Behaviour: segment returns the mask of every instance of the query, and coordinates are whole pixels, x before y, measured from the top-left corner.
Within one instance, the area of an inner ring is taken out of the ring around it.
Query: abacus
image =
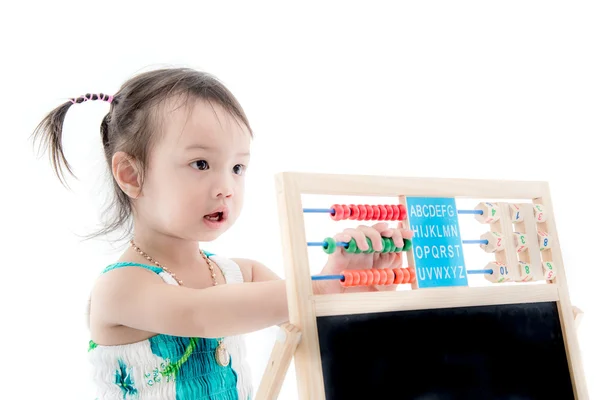
[[[560,381],[575,398],[588,398],[575,329],[574,312],[570,301],[549,187],[546,182],[509,181],[314,174],[285,172],[277,175],[276,180],[290,318],[289,324],[283,326],[257,393],[257,399],[273,399],[277,397],[292,356],[295,360],[299,399],[335,399],[342,394],[335,386],[340,384],[331,368],[334,351],[320,344],[345,340],[339,332],[352,330],[343,325],[358,326],[360,320],[375,327],[386,321],[400,321],[408,315],[423,317],[432,312],[456,312],[457,320],[470,312],[480,318],[486,312],[494,312],[517,342],[522,331],[507,315],[525,312],[551,315],[557,322],[564,346],[548,348],[558,366],[564,360],[565,370],[556,369]],[[338,275],[310,274],[309,249],[320,248],[326,256],[339,249],[352,254],[375,252],[370,241],[368,251],[358,250],[355,241],[336,242],[330,235],[319,241],[307,241],[305,219],[307,214],[318,214],[333,221],[360,222],[392,221],[414,232],[414,237],[399,248],[388,238],[382,238],[381,252],[397,258],[397,265],[390,268],[347,270]],[[322,208],[302,207],[302,194],[340,196],[391,196],[399,200],[396,204],[332,204]],[[397,285],[397,290],[314,295],[311,282],[317,280],[337,280],[343,287]],[[492,257],[485,265],[466,266],[462,246],[478,245],[483,253]],[[462,238],[460,226],[465,226],[470,220],[485,230],[478,237]],[[471,208],[457,209],[455,199],[479,200]],[[488,284],[478,287],[469,284],[469,276],[483,276]],[[387,365],[391,361],[383,354],[373,354],[371,361]],[[532,381],[530,390],[543,390]],[[546,332],[553,337],[558,332]],[[499,307],[513,307],[508,311]]]

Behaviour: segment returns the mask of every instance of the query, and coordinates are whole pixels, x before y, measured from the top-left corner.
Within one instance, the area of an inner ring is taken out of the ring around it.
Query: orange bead
[[[393,270],[389,268],[385,268],[385,271],[387,275],[387,279],[385,285],[390,285],[394,283],[395,277]]]
[[[371,286],[373,284],[374,278],[373,270],[369,269],[365,271],[367,275],[367,286]]]
[[[404,275],[401,268],[393,268],[393,271],[395,275],[395,278],[393,283],[397,285],[403,283],[404,277]]]
[[[359,276],[359,285],[363,286],[367,285],[368,278],[367,274],[365,270],[359,270],[361,271],[357,271],[357,273]]]
[[[408,270],[410,277],[409,281],[410,283],[414,283],[416,278],[416,273],[414,267],[409,267]]]
[[[342,271],[342,273],[344,277],[344,280],[340,282],[343,287],[348,287],[352,286],[353,279],[353,276],[350,271],[346,270]]]
[[[379,285],[380,283],[381,275],[379,270],[377,269],[372,269],[373,275],[374,276],[373,285]]]

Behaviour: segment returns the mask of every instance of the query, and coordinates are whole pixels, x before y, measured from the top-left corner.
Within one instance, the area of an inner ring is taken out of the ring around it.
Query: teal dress
[[[232,358],[228,366],[222,366],[216,362],[215,353],[218,343],[217,339],[191,337],[182,337],[160,334],[133,344],[108,346],[98,345],[91,341],[88,351],[89,359],[93,367],[92,378],[96,388],[96,399],[101,400],[155,399],[174,400],[248,400],[253,397],[249,367],[245,359],[246,353],[245,343],[242,336],[225,337],[223,342]],[[243,283],[243,278],[239,266],[231,260],[206,253],[220,268],[226,279],[227,284]],[[134,263],[117,263],[107,267],[104,272],[117,268],[130,267],[146,268],[158,274],[167,284],[178,285],[172,276],[156,266]]]

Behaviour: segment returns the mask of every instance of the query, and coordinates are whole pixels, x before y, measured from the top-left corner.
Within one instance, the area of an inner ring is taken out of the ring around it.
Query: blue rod
[[[303,208],[303,212],[308,213],[329,213],[333,214],[334,213],[334,209],[332,208]]]
[[[483,210],[458,210],[457,213],[460,214],[472,214],[481,215],[483,214]]]
[[[322,241],[320,242],[307,242],[307,245],[310,246],[317,246],[324,247],[328,244],[326,242]],[[348,242],[336,242],[336,246],[339,247],[343,247],[347,248],[348,246]]]
[[[488,240],[474,239],[472,240],[463,240],[462,243],[465,244],[488,244]],[[321,242],[307,242],[307,246],[316,247],[324,247],[328,244],[327,243],[323,241],[319,241]],[[336,242],[336,246],[341,247],[348,248],[348,242]]]
[[[316,275],[311,277],[312,280],[343,280],[345,276],[341,275]],[[492,274],[494,270],[490,269],[483,269],[479,270],[467,270],[468,275],[469,274]]]
[[[485,244],[487,245],[489,243],[488,240],[477,239],[475,240],[463,240],[462,243],[465,244]]]
[[[491,269],[484,269],[480,270],[468,270],[467,273],[470,274],[492,274],[493,272],[493,270]]]
[[[334,214],[334,209],[332,208],[303,208],[303,212],[306,213],[325,213]],[[460,214],[470,214],[481,215],[483,214],[483,210],[458,210],[457,213]]]

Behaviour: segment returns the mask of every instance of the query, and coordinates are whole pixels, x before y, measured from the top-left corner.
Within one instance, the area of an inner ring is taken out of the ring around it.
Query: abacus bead
[[[368,279],[368,278],[367,274],[365,270],[361,270],[357,272],[360,277],[360,285],[363,286],[367,285]]]
[[[511,219],[513,223],[517,223],[523,221],[524,217],[521,211],[521,207],[517,204],[510,204],[510,211]]]
[[[380,209],[380,214],[379,219],[382,220],[386,220],[387,218],[387,210],[384,205],[378,205],[379,211]]]
[[[399,220],[400,214],[400,209],[398,205],[394,205],[392,206],[393,212],[392,219],[395,220]]]
[[[539,245],[540,251],[544,251],[549,249],[551,246],[551,239],[547,232],[539,231],[538,230],[538,235]]]
[[[531,269],[531,265],[528,263],[523,261],[519,261],[519,280],[525,282],[533,280],[533,274]]]
[[[400,220],[405,220],[407,217],[407,211],[406,207],[402,204],[400,206],[399,204],[400,214]]]
[[[336,243],[334,239],[330,237],[327,237],[326,239],[325,237],[323,249],[326,254],[332,254],[335,252],[336,248]]]
[[[357,205],[352,204],[350,205],[349,206],[350,210],[350,214],[349,219],[352,220],[357,220],[359,217],[359,210]]]
[[[556,274],[555,268],[552,262],[550,261],[544,261],[542,264],[543,269],[544,277],[547,280],[552,280],[555,278]]]
[[[412,247],[412,241],[409,239],[403,239],[404,243],[404,245],[402,249],[402,251],[407,251],[411,249]]]
[[[377,269],[372,269],[373,277],[374,275],[373,285],[379,285],[381,280],[381,275],[379,270]]]
[[[393,244],[390,238],[382,238],[384,239],[383,242],[384,247],[382,252],[385,253],[389,253],[391,250],[393,246]]]
[[[380,210],[378,206],[373,205],[371,206],[373,213],[372,220],[378,220],[380,217]]]
[[[347,205],[342,205],[343,213],[343,219],[348,219],[350,216],[351,211],[349,206]]]
[[[384,270],[387,276],[387,278],[384,284],[386,285],[390,285],[393,284],[395,277],[393,272],[392,269],[388,268],[384,268],[383,270]]]
[[[339,221],[343,219],[343,214],[344,214],[342,206],[338,204],[334,204],[331,208],[335,211],[334,212],[333,214],[330,214],[332,219],[335,221]]]
[[[505,246],[504,239],[500,232],[489,231],[481,235],[480,238],[482,240],[486,240],[489,242],[486,244],[481,244],[479,247],[488,253],[493,253],[504,250]]]
[[[546,217],[544,207],[542,204],[534,204],[534,214],[536,222],[541,223],[546,221]]]
[[[497,205],[493,203],[487,202],[483,202],[478,204],[475,208],[475,210],[479,210],[483,211],[483,214],[475,214],[475,219],[481,223],[489,224],[495,222],[499,219],[499,211]]]
[[[369,205],[362,206],[365,207],[366,211],[366,215],[365,219],[368,220],[372,220],[373,218],[374,210],[372,209],[374,208]]]
[[[353,254],[359,253],[360,251],[357,246],[356,243],[356,241],[353,237],[348,243],[348,247],[346,250],[346,252]]]
[[[402,272],[402,268],[393,268],[392,271],[394,271],[394,285],[400,285],[404,279],[404,275]]]
[[[385,205],[385,206],[387,213],[386,219],[389,220],[393,220],[394,210],[392,206],[390,205]]]
[[[487,280],[494,283],[500,283],[509,281],[508,276],[508,271],[507,267],[503,264],[499,262],[489,262],[485,268],[486,269],[491,269],[493,274],[486,274],[484,275]]]
[[[367,208],[363,205],[358,205],[359,213],[359,219],[362,220],[366,220],[367,218]]]
[[[371,269],[367,269],[366,271],[367,277],[367,286],[371,286],[373,284],[374,278],[373,272]]]
[[[341,271],[344,278],[343,282],[342,280],[340,281],[342,286],[347,287],[348,287],[352,286],[353,282],[351,271],[347,270]]]
[[[404,268],[403,271],[405,275],[403,283],[411,283],[413,282],[415,277],[414,272],[414,268]]]
[[[527,236],[526,234],[519,232],[513,232],[513,235],[517,253],[520,253],[528,249]]]
[[[415,267],[409,267],[407,269],[410,275],[410,279],[409,282],[411,283],[415,282],[416,278],[416,272],[414,268]]]

